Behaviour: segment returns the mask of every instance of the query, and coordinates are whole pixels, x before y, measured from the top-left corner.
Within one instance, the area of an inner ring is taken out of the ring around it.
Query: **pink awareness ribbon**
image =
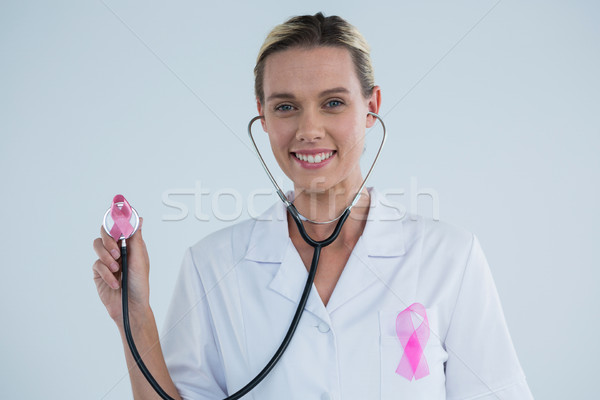
[[[414,303],[399,313],[396,319],[396,333],[404,349],[404,353],[396,370],[396,373],[411,381],[413,377],[417,380],[429,375],[429,369],[424,354],[424,349],[430,334],[428,319],[423,305],[419,303]],[[419,326],[415,329],[413,322],[411,313],[413,312],[421,316],[423,320]]]
[[[110,235],[117,240],[122,237],[126,238],[130,236],[134,229],[130,222],[130,220],[132,213],[132,208],[123,195],[118,194],[113,198],[113,202],[110,211],[111,218],[113,219],[114,224],[110,231]],[[117,203],[123,203],[120,208]]]

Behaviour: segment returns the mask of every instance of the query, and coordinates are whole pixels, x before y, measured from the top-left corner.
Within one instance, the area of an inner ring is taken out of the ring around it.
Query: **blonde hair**
[[[255,80],[255,94],[262,105],[264,101],[264,89],[263,85],[265,62],[268,56],[274,53],[292,48],[309,48],[323,46],[329,46],[346,48],[350,52],[362,90],[363,95],[366,99],[371,95],[374,85],[374,74],[370,56],[370,48],[362,34],[352,25],[340,17],[336,16],[325,17],[321,12],[313,15],[296,16],[277,26],[268,34],[259,52],[254,70]]]

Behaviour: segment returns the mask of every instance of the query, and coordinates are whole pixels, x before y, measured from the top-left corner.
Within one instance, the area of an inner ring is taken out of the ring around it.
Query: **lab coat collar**
[[[340,307],[390,271],[381,270],[370,261],[372,257],[388,258],[402,256],[405,251],[401,215],[398,210],[385,203],[383,198],[373,189],[368,188],[371,198],[370,210],[363,234],[356,244],[346,266],[325,308],[316,290],[311,290],[305,309],[322,320],[330,324],[330,316],[333,311]],[[288,235],[287,210],[283,203],[279,202],[262,214],[256,221],[245,258],[256,262],[281,264],[268,286],[272,290],[287,298],[294,303],[298,303],[308,272]],[[383,265],[392,265],[395,263],[383,263]]]
[[[403,231],[402,213],[392,205],[379,193],[373,188],[368,188],[371,198],[371,203],[366,225],[361,238],[364,242],[364,246],[368,257],[396,257],[405,254],[405,247]],[[287,210],[283,202],[278,201],[256,219],[245,258],[253,261],[271,263],[281,263],[286,255],[287,247],[293,245],[289,237],[287,218]],[[294,198],[289,192],[287,198]]]
[[[392,204],[387,201],[385,197],[378,192],[373,188],[368,188],[371,199],[370,208],[365,227],[361,237],[365,240],[367,254],[372,257],[395,257],[405,255],[405,245],[403,223],[404,214]]]
[[[283,201],[278,201],[256,218],[255,224],[253,228],[245,258],[253,261],[271,263],[281,263],[283,259],[288,243],[292,241],[289,237],[287,218],[287,210]]]

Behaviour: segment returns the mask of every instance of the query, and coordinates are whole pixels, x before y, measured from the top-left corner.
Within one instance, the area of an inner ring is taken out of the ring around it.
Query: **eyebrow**
[[[323,97],[328,95],[340,93],[346,93],[346,94],[350,93],[349,90],[343,87],[335,87],[337,88],[328,89],[324,91],[322,91],[319,95],[319,97]],[[271,95],[267,98],[267,102],[274,99],[295,99],[295,98],[294,94],[290,93],[283,92],[281,93],[275,93]]]

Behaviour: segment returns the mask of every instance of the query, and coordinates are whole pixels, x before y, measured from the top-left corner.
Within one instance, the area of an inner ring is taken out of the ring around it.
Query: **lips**
[[[315,154],[297,153],[292,153],[297,159],[303,161],[307,162],[311,164],[316,164],[326,160],[333,156],[334,152],[335,151],[330,151],[326,152],[320,152]]]
[[[321,168],[327,165],[335,157],[337,153],[335,150],[321,149],[307,150],[292,152],[291,153],[292,158],[303,168],[308,169],[314,169]]]

